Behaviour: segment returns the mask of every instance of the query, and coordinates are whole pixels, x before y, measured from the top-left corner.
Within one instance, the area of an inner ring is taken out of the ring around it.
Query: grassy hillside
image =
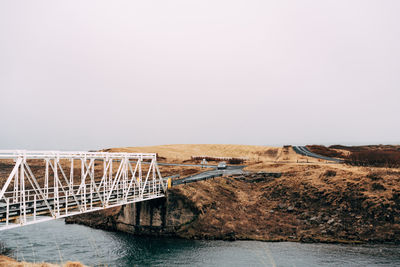
[[[249,157],[247,174],[220,178],[184,185],[176,186],[170,189],[169,194],[180,196],[196,210],[198,215],[195,220],[176,229],[176,235],[180,237],[199,239],[248,239],[276,241],[327,242],[400,242],[400,174],[400,168],[368,167],[334,164],[299,156],[290,148],[277,148],[257,146],[211,145],[171,145],[154,147],[113,149],[109,151],[156,152],[167,160],[185,161],[194,155],[202,155],[233,157]],[[278,178],[265,175],[262,172],[281,172],[282,176]],[[88,223],[96,227],[96,221]]]

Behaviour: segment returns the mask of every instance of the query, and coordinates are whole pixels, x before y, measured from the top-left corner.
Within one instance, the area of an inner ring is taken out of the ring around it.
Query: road
[[[226,175],[230,175],[239,174],[243,173],[243,168],[247,166],[229,166],[225,169],[221,170],[215,169],[210,171],[206,171],[201,173],[186,177],[181,179],[171,181],[173,186],[183,184],[205,180],[216,177],[218,177]]]
[[[297,153],[306,156],[316,158],[324,160],[331,161],[339,163],[342,163],[343,161],[344,160],[328,157],[324,156],[314,153],[310,151],[304,146],[293,146],[293,150]]]

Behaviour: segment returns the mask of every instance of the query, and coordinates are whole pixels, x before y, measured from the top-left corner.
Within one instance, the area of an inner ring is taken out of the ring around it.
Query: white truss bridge
[[[0,150],[0,230],[3,230],[65,217],[104,209],[141,201],[164,197],[167,189],[167,181],[163,179],[157,164],[156,154],[142,153],[75,152],[45,151],[18,151]]]

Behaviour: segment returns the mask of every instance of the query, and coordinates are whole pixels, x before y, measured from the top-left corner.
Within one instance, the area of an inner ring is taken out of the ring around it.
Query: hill
[[[173,227],[173,235],[184,238],[207,239],[250,239],[270,241],[333,242],[400,242],[400,219],[398,215],[400,211],[400,169],[352,166],[343,164],[328,164],[312,158],[307,159],[294,153],[291,148],[276,148],[256,146],[213,145],[173,145],[152,147],[112,149],[107,151],[156,152],[168,161],[188,161],[192,155],[205,154],[215,156],[245,156],[249,158],[246,174],[220,178],[184,185],[175,186],[169,190],[168,197],[186,203],[178,205],[188,207],[187,211],[180,210],[178,206],[167,208],[175,215],[180,212],[185,212],[184,217],[190,218]],[[107,229],[120,229],[119,224],[124,211],[120,208],[103,214],[86,215],[69,220]],[[282,172],[282,177],[268,177],[263,172]],[[170,230],[159,228],[154,232],[171,234]],[[138,229],[138,225],[132,225],[133,229]]]

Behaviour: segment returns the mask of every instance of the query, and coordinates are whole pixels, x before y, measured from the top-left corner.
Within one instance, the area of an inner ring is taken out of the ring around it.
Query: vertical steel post
[[[89,164],[92,163],[91,167],[89,166],[91,174],[90,185],[90,209],[93,209],[93,194],[94,178],[94,159],[91,159]]]
[[[17,203],[19,198],[18,191],[19,193],[19,171],[17,170],[15,174],[14,183],[14,188],[13,199],[14,197],[13,202],[16,203]],[[20,165],[19,168],[21,168]]]
[[[113,161],[112,157],[108,160],[110,160],[109,175],[108,179],[109,179],[108,191],[110,191],[113,183]]]
[[[59,198],[58,181],[58,168],[57,170],[58,164],[58,158],[55,158],[54,161],[54,206],[56,213],[56,217],[59,217],[60,215],[60,205]]]
[[[25,188],[24,167],[25,162],[26,164],[26,160],[24,157],[23,162],[24,164],[21,164],[20,169],[20,224],[25,224],[26,222],[26,205],[25,192]]]
[[[86,156],[81,158],[81,202],[85,211],[87,210],[86,201],[86,192],[85,175],[85,170]]]
[[[47,157],[45,160],[45,183],[44,185],[45,197],[48,198],[49,190],[49,160]]]
[[[67,190],[65,197],[65,215],[68,215],[68,195],[69,195]]]
[[[123,171],[124,169],[123,176],[123,183],[122,187],[123,191],[122,189],[123,194],[122,195],[122,199],[125,199],[125,195],[127,195],[126,189],[127,189],[128,170],[128,161],[127,157],[124,157],[124,166]]]
[[[138,187],[139,194],[139,196],[143,186],[142,181],[142,158],[140,155],[140,158],[138,160],[139,175],[138,180],[139,178],[139,189]]]
[[[70,191],[71,195],[73,193],[74,179],[73,174],[74,176],[74,159],[72,158],[70,159],[71,163],[70,176]]]
[[[107,165],[106,161],[107,161],[105,157],[103,159],[103,173],[104,179],[103,190],[103,194],[104,198],[106,194],[106,189],[108,185],[107,174]]]
[[[156,162],[155,155],[152,160],[153,161],[152,168],[152,174],[153,178],[152,176],[153,186],[153,194],[156,194],[156,185],[155,181],[156,183],[155,167]]]
[[[34,211],[34,216],[33,214],[34,218],[34,221],[36,221],[36,212],[37,208],[36,201],[36,193],[34,196],[34,205],[33,203]]]
[[[6,223],[7,227],[9,223],[9,200],[10,199],[6,198]]]

